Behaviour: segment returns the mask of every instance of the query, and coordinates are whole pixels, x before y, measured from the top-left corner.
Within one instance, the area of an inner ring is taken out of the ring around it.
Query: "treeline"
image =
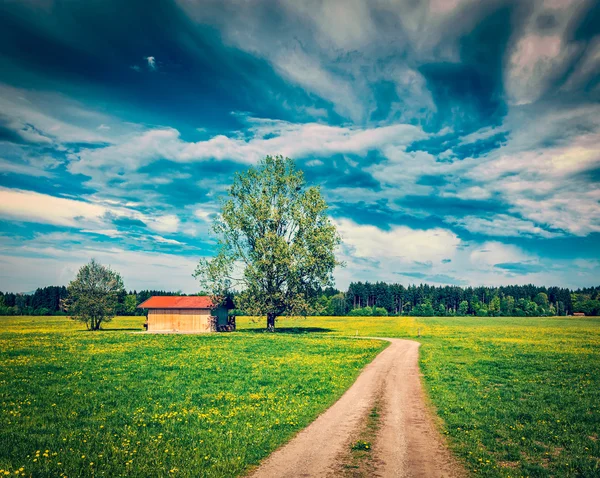
[[[6,293],[0,292],[0,315],[66,315],[65,308],[65,301],[67,298],[67,289],[63,286],[48,286],[50,287],[39,288],[34,292],[30,294],[14,293]],[[119,302],[118,315],[144,315],[145,311],[141,309],[136,309],[138,305],[152,296],[161,295],[187,295],[177,291],[173,292],[161,290],[143,290],[139,292],[133,290],[128,293],[123,293],[119,298]]]
[[[571,315],[578,312],[591,316],[600,315],[600,286],[573,290],[556,287],[540,287],[532,285],[488,287],[431,286],[426,284],[406,286],[381,282],[352,282],[345,293],[331,287],[323,290],[313,311],[314,315],[351,316],[377,316],[400,315],[424,316],[540,316]],[[0,315],[65,315],[65,302],[68,290],[63,286],[40,287],[32,294],[0,293]],[[123,293],[119,300],[118,315],[144,315],[145,311],[136,307],[151,296],[170,295],[185,295],[181,291],[143,290]],[[243,311],[235,310],[236,315],[243,315]]]
[[[0,315],[60,315],[64,314],[62,305],[68,294],[65,286],[48,286],[50,287],[39,288],[32,294],[0,293]]]
[[[431,286],[426,284],[405,286],[398,284],[389,284],[382,282],[353,282],[346,293],[334,290],[325,290],[319,299],[315,314],[320,315],[358,315],[371,316],[376,315],[447,316],[538,316],[570,315],[581,311],[587,315],[600,315],[600,286],[575,290],[556,287],[541,287],[532,285],[488,287]]]

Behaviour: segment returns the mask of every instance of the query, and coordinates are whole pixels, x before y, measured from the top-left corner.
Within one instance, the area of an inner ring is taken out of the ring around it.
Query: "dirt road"
[[[337,402],[287,444],[274,452],[249,476],[256,478],[358,476],[356,471],[350,472],[344,467],[351,446],[360,436],[368,415],[377,405],[380,416],[370,456],[371,461],[368,476],[391,477],[458,477],[467,475],[449,453],[434,425],[432,416],[425,404],[418,366],[418,353],[419,343],[409,340],[387,339],[391,344],[366,367],[355,382]]]

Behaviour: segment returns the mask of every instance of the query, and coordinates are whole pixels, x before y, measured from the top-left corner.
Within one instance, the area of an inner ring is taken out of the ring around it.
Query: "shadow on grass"
[[[104,328],[104,327],[99,330],[91,331],[93,330],[79,330],[79,332],[90,333],[98,333],[109,332],[130,331],[144,331],[145,329],[141,327],[139,328]]]
[[[317,327],[276,327],[274,333],[279,334],[296,334],[319,333],[324,333],[333,332],[333,329]],[[240,330],[240,332],[257,334],[268,333],[263,327],[258,329],[248,329]]]

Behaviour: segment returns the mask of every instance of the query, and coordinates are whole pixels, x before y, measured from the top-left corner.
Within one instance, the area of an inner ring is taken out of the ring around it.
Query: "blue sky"
[[[93,257],[122,273],[127,289],[157,288],[193,292],[198,288],[191,274],[199,258],[212,255],[214,240],[208,229],[231,177],[270,153],[293,157],[311,184],[321,185],[344,242],[338,254],[348,265],[336,272],[337,285],[344,289],[351,280],[467,285],[534,284],[576,287],[599,284],[600,270],[600,3],[589,1],[362,0],[318,1],[85,1],[28,0],[0,5],[0,291],[30,291],[40,286],[68,283],[81,265]]]

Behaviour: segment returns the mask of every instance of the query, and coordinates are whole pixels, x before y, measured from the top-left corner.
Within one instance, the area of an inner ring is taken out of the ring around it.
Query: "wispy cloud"
[[[482,284],[517,282],[584,284],[594,282],[600,272],[595,262],[600,234],[600,112],[599,101],[600,41],[591,23],[593,2],[533,0],[529,2],[477,2],[473,0],[433,0],[426,2],[374,2],[366,0],[315,2],[225,2],[214,0],[164,3],[160,15],[144,17],[149,35],[132,35],[131,26],[145,4],[138,0],[111,23],[111,43],[99,41],[95,26],[85,20],[114,9],[117,0],[106,0],[102,7],[80,6],[75,29],[71,7],[54,9],[51,22],[28,2],[12,2],[0,25],[12,34],[0,59],[4,84],[0,85],[0,186],[1,244],[22,258],[24,264],[59,268],[69,250],[75,251],[73,263],[95,252],[110,261],[114,249],[131,256],[119,264],[134,269],[134,261],[153,260],[162,268],[177,254],[187,257],[213,253],[209,224],[218,210],[218,199],[235,175],[268,154],[282,154],[296,159],[310,184],[320,185],[346,241],[341,252],[349,267],[336,272],[340,287],[355,279]],[[24,283],[14,260],[3,259]],[[171,274],[184,289],[190,278]],[[145,280],[133,270],[133,280]],[[33,41],[25,32],[36,31]]]

